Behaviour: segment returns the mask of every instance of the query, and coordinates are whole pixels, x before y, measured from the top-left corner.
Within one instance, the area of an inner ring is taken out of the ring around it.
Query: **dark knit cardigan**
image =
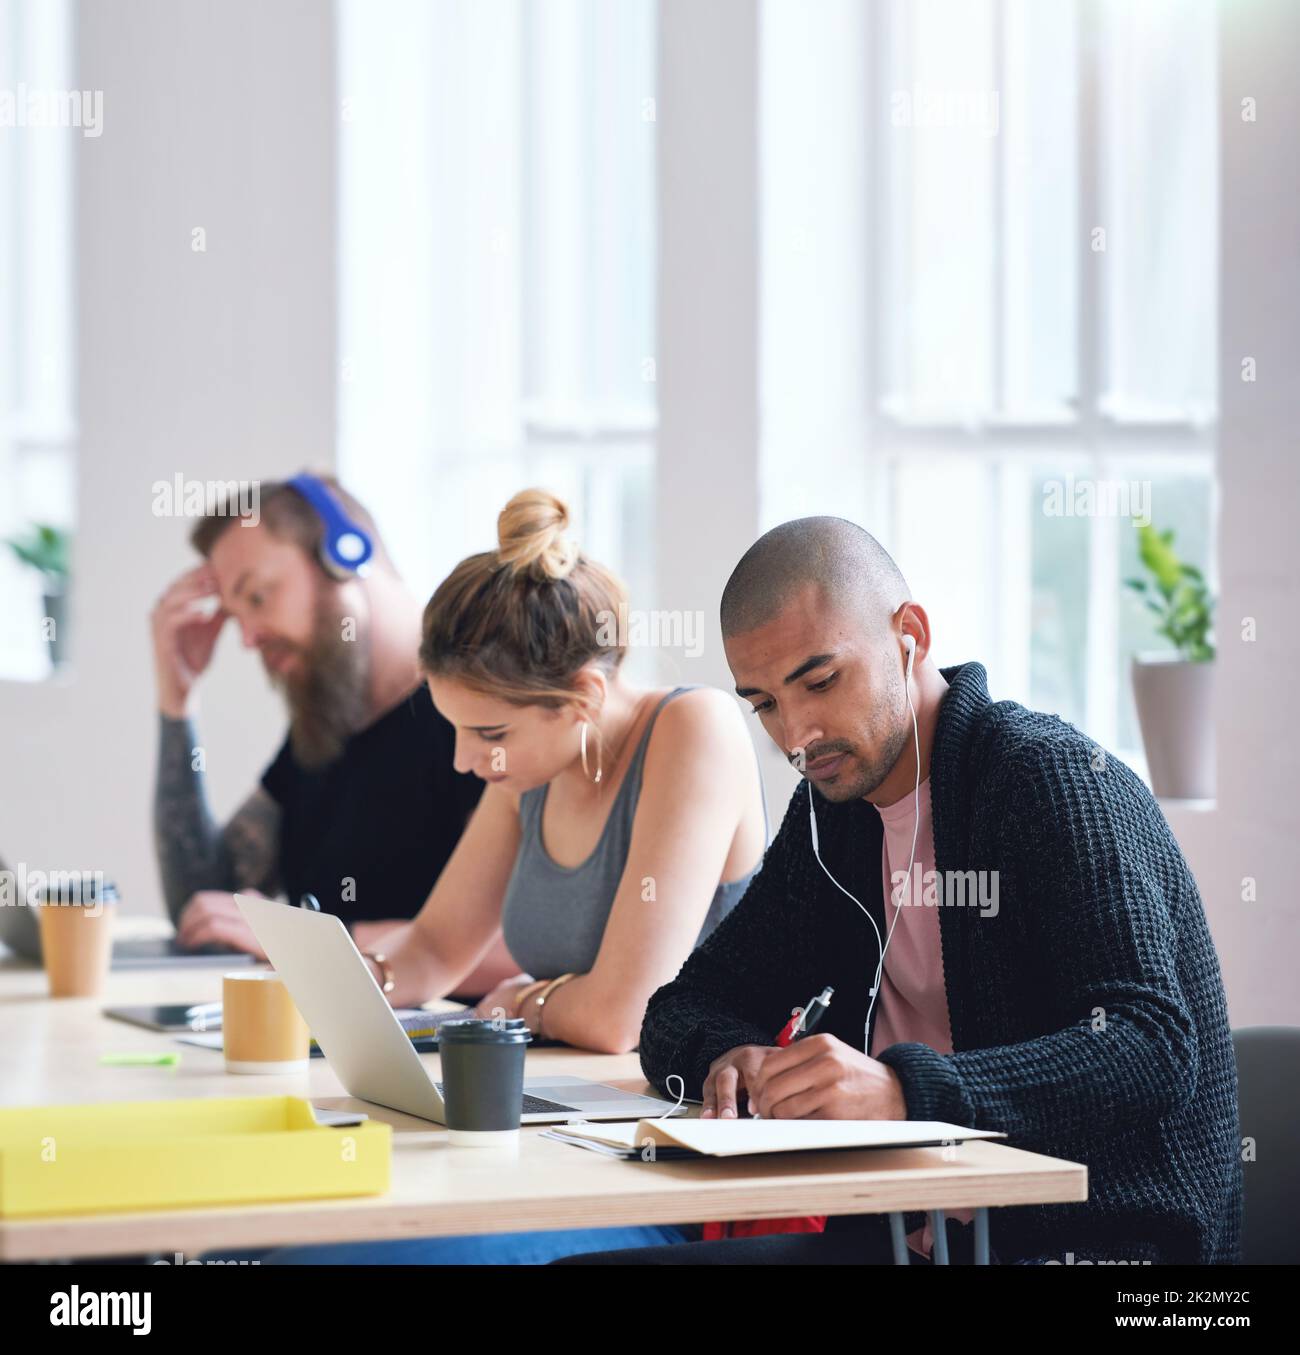
[[[1087,1164],[1088,1202],[1004,1208],[990,1214],[990,1243],[1003,1262],[1074,1262],[1233,1263],[1239,1259],[1241,1189],[1236,1068],[1219,965],[1195,882],[1155,800],[1137,775],[1066,722],[1010,702],[991,703],[982,664],[950,668],[933,744],[930,779],[936,870],[998,871],[997,916],[968,905],[940,907],[942,961],[954,1052],[945,1056],[920,1043],[897,1043],[879,1054],[901,1079],[909,1118],[1004,1131],[1013,1146]],[[801,784],[744,898],[648,1005],[640,1042],[642,1070],[660,1090],[674,1073],[697,1099],[711,1061],[736,1045],[771,1045],[792,1010],[830,984],[836,993],[820,1028],[862,1051],[869,985],[879,958],[875,936],[862,913],[830,883],[812,855],[806,786]],[[886,932],[882,880],[882,820],[864,799],[837,804],[816,797],[821,859]]]

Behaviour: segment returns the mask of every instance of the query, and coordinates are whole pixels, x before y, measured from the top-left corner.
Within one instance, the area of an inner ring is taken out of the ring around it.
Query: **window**
[[[654,355],[654,0],[557,0],[542,7],[515,0],[402,1],[378,16],[359,0],[339,4],[339,81],[342,110],[340,181],[340,474],[378,516],[400,569],[418,593],[427,594],[462,556],[494,545],[496,516],[511,493],[532,483],[560,492],[575,512],[575,535],[588,553],[622,574],[637,599],[651,587],[649,506],[656,406]]]
[[[1058,713],[1141,767],[1127,668],[1132,653],[1162,647],[1121,586],[1137,569],[1133,519],[1147,502],[1156,527],[1174,527],[1179,551],[1213,577],[1217,170],[1215,8],[1209,0],[1040,4],[1030,0],[891,0],[868,7],[829,4],[818,34],[791,7],[767,0],[764,12],[764,313],[765,517],[779,521],[785,504],[860,517],[891,550],[935,622],[939,662],[985,661],[994,694]],[[811,496],[806,489],[809,433],[830,439],[836,480]],[[842,337],[832,360],[814,338],[815,367],[782,335],[810,332],[811,297],[819,298],[816,329]],[[855,391],[836,373],[847,364],[859,384]]]
[[[73,291],[73,129],[42,123],[47,97],[72,88],[72,22],[67,0],[0,0],[0,92],[10,113],[0,131],[0,329],[0,541],[23,535],[37,522],[69,530],[74,500]],[[19,563],[8,547],[0,547],[0,679],[40,679],[50,674],[52,649],[44,618],[51,616],[62,625],[60,603],[48,601],[40,573]]]

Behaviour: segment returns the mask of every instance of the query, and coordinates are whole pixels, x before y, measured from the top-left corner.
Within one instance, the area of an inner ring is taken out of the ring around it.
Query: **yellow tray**
[[[340,1129],[317,1125],[309,1101],[292,1095],[57,1106],[0,1110],[0,1217],[5,1218],[383,1194],[390,1186],[391,1126],[372,1120]]]

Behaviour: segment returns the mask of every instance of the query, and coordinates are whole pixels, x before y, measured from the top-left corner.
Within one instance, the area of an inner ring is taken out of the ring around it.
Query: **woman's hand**
[[[353,924],[350,929],[354,942],[361,952],[391,950],[400,939],[396,934],[410,923],[399,919],[377,921],[359,921]]]
[[[497,1017],[508,1019],[518,1016],[517,1003],[522,990],[536,981],[531,975],[520,973],[502,982],[480,1001],[474,1010],[474,1015],[483,1019],[491,1019]]]

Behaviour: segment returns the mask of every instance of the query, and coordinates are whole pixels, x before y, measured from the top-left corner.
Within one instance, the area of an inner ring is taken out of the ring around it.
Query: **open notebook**
[[[653,1119],[605,1124],[564,1124],[545,1130],[544,1136],[620,1157],[638,1157],[651,1145],[656,1157],[699,1156],[727,1157],[780,1152],[858,1148],[890,1148],[950,1145],[970,1140],[1006,1138],[1003,1132],[975,1130],[937,1121],[700,1119],[690,1118],[670,1120]]]

